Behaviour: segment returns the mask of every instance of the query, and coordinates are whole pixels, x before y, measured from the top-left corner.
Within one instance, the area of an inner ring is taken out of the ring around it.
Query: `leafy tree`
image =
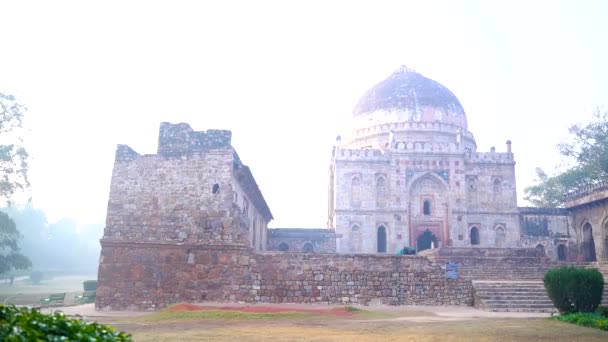
[[[3,137],[0,141],[0,199],[9,199],[16,192],[30,186],[27,175],[28,167],[28,154],[26,150],[22,145],[22,140],[18,135],[16,131],[22,128],[23,115],[27,108],[17,102],[14,96],[4,94],[0,91],[0,137]]]
[[[0,275],[13,269],[26,269],[32,266],[29,259],[23,255],[19,253],[19,249],[16,241],[21,237],[14,222],[7,214],[0,212]]]
[[[566,158],[575,161],[575,165],[556,175],[552,176],[547,175],[542,169],[536,168],[537,175],[536,184],[529,186],[524,189],[525,194],[524,198],[534,205],[541,207],[558,207],[562,205],[566,194],[587,185],[608,181],[608,112],[601,112],[598,108],[594,113],[594,119],[585,126],[575,125],[570,127],[569,132],[572,136],[571,141],[562,143],[558,145],[561,154]]]
[[[23,114],[27,108],[17,102],[14,96],[0,93],[0,200],[8,201],[16,192],[29,186],[27,175],[28,167],[28,155],[17,132],[22,126]],[[19,252],[19,248],[17,242],[20,236],[15,223],[6,213],[0,213],[0,275],[13,269],[25,269],[31,266],[30,260]]]

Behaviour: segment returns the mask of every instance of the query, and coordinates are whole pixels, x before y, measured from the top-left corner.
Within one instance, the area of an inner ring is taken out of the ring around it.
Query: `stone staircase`
[[[596,268],[603,274],[606,281],[602,304],[608,306],[608,262],[559,262],[537,255],[535,249],[515,248],[506,249],[494,248],[456,248],[452,247],[425,251],[425,256],[438,263],[452,262],[458,264],[458,277],[472,281],[474,306],[487,311],[508,312],[557,312],[547,294],[542,281],[546,272],[552,267],[573,266],[591,268]]]
[[[523,280],[511,281],[501,280],[503,281],[473,281],[473,290],[474,306],[486,311],[501,312],[557,312],[547,294],[542,281],[527,281]]]
[[[472,281],[473,291],[474,306],[486,311],[501,312],[557,312],[546,292],[542,281],[524,280],[517,280],[509,281],[505,280],[497,281],[487,281]],[[602,300],[602,305],[608,306],[608,286],[604,288]]]

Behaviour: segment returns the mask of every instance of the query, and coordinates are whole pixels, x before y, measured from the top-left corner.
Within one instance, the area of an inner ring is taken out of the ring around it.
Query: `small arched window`
[[[470,244],[473,245],[479,245],[480,243],[479,229],[475,226],[471,228],[470,233]]]
[[[558,259],[560,261],[566,261],[567,257],[566,248],[564,244],[560,244],[557,249]]]
[[[387,249],[387,234],[386,229],[384,226],[380,226],[377,230],[377,252],[380,253],[386,253]]]
[[[499,226],[495,230],[495,246],[498,247],[504,247],[505,241],[505,229]]]
[[[383,177],[378,177],[376,180],[376,202],[378,207],[384,207],[386,202],[386,179]]]
[[[278,249],[280,251],[281,251],[285,252],[289,250],[289,247],[287,243],[283,242],[279,244]]]
[[[427,215],[431,215],[431,204],[430,200],[424,200],[423,205],[423,214],[429,216]]]

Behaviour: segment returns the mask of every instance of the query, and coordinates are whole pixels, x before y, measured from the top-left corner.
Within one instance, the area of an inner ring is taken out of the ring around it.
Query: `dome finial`
[[[413,71],[410,69],[405,65],[401,65],[396,71],[396,73],[400,73],[404,74]]]

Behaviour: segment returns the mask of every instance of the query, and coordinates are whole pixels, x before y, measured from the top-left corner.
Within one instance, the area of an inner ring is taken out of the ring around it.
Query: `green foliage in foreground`
[[[303,312],[282,312],[262,313],[242,312],[238,311],[220,310],[190,311],[171,311],[166,309],[150,315],[143,317],[142,320],[147,321],[156,321],[191,320],[215,320],[232,319],[255,320],[277,319],[290,318],[303,318],[312,317],[312,314]]]
[[[82,320],[70,319],[60,313],[56,313],[52,315],[43,314],[36,310],[25,308],[18,308],[14,306],[6,306],[0,305],[0,341],[14,342],[19,341],[91,341],[114,342],[132,341],[131,336],[121,332],[117,332],[111,327],[99,324],[95,322],[87,322]]]
[[[561,321],[575,324],[583,326],[590,327],[606,331],[608,331],[608,317],[599,313],[572,313],[552,317],[553,319]]]
[[[557,309],[562,313],[587,312],[594,312],[601,303],[604,286],[604,281],[603,276],[597,269],[587,269],[580,267],[559,267],[550,269],[544,276],[544,285],[550,298]]]

